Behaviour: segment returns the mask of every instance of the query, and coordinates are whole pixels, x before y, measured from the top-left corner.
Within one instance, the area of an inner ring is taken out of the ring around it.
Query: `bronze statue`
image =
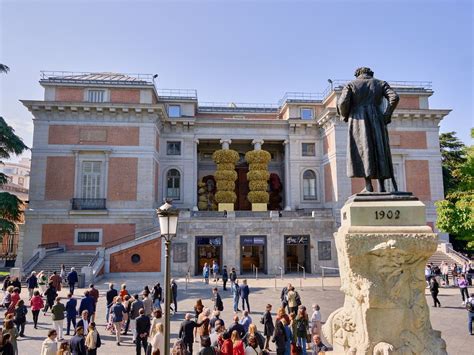
[[[391,116],[399,101],[399,97],[387,82],[375,79],[373,71],[366,67],[360,67],[355,72],[356,79],[347,84],[343,89],[337,104],[337,111],[344,121],[348,123],[347,175],[351,178],[361,177],[365,178],[365,189],[361,192],[373,192],[372,179],[379,179],[379,192],[385,192],[384,179],[391,179],[395,191],[399,191],[394,176],[387,126],[391,121]],[[389,103],[383,111],[384,97]]]

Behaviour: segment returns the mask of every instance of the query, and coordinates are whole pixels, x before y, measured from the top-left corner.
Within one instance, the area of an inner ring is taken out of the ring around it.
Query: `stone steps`
[[[70,272],[71,266],[75,268],[77,272],[80,272],[82,267],[87,266],[94,259],[95,253],[66,252],[53,253],[55,254],[48,255],[37,264],[34,268],[35,271],[38,272],[42,270],[48,274],[51,274],[55,271],[59,273],[61,269],[61,265],[64,264],[67,272]]]

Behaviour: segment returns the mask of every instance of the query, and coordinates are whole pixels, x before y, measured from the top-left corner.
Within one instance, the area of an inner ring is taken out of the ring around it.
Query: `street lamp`
[[[156,211],[159,219],[161,237],[165,239],[165,273],[164,277],[165,291],[165,306],[164,316],[165,320],[164,333],[164,354],[170,354],[170,300],[171,296],[170,283],[170,252],[171,240],[176,234],[179,211],[173,208],[171,202],[173,201],[166,199],[164,204]]]

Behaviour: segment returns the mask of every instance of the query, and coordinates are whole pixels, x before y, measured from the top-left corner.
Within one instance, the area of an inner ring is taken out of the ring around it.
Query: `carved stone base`
[[[437,246],[437,237],[428,226],[406,226],[402,225],[385,227],[374,225],[368,222],[369,226],[350,226],[348,217],[335,236],[341,279],[341,290],[346,294],[344,306],[332,313],[323,327],[323,333],[327,340],[332,343],[336,354],[395,354],[399,355],[412,354],[446,355],[446,345],[439,332],[432,329],[429,317],[429,309],[426,303],[424,269],[428,259],[435,251]],[[413,201],[418,208],[420,202]],[[351,205],[352,211],[358,206]],[[401,204],[406,208],[407,201]],[[363,207],[367,208],[365,201]]]

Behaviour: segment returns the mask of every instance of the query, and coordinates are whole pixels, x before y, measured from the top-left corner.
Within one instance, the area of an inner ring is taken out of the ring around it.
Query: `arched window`
[[[310,170],[306,170],[303,175],[303,199],[306,200],[315,200],[317,199],[316,190],[316,175],[314,171]]]
[[[175,200],[179,200],[180,198],[180,173],[178,170],[174,169],[170,169],[167,174],[167,187],[166,196],[167,198],[171,198]]]

